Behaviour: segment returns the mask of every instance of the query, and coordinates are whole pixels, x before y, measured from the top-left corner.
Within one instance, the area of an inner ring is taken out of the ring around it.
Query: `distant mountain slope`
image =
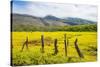
[[[61,19],[51,15],[48,15],[43,18],[45,19],[58,21],[61,20]]]
[[[12,14],[12,21],[13,25],[19,25],[19,24],[23,25],[27,25],[40,26],[44,26],[44,25],[41,20],[42,19],[32,16],[28,15],[24,15],[23,13],[23,15],[19,14]]]
[[[22,15],[22,14],[12,14],[12,21],[15,26],[15,24],[23,24],[23,25],[33,25],[33,26],[50,26],[51,25],[51,26],[55,26],[56,25],[56,26],[65,26],[65,25],[68,25],[65,23],[56,20],[52,20],[53,18],[51,19],[51,18],[50,19],[47,19],[47,18],[34,17],[36,16],[24,15],[24,14]],[[51,19],[51,20],[50,19]]]
[[[62,19],[65,21],[63,22],[71,25],[75,25],[84,24],[95,24],[97,23],[89,20],[78,18],[69,17],[67,18]]]
[[[87,20],[79,18],[70,18],[72,17],[61,19],[63,18],[58,18],[54,16],[50,15],[43,17],[38,17],[29,15],[21,14],[11,14],[12,16],[12,29],[13,31],[20,30],[20,31],[27,30],[38,30],[36,29],[41,30],[39,29],[43,30],[41,29],[45,30],[43,29],[51,30],[49,29],[63,26],[75,25],[86,24],[96,24],[96,22],[94,22]]]

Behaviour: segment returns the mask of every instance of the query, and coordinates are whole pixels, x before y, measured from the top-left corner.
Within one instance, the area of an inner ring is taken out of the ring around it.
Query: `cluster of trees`
[[[62,28],[58,30],[60,30],[63,31],[61,30],[66,31],[81,31],[79,32],[84,31],[97,31],[97,25],[95,24],[91,24],[87,25],[79,25],[69,26],[65,26]]]
[[[66,26],[54,26],[56,27],[52,26],[50,26],[46,27],[48,26],[42,27],[36,26],[38,27],[34,26],[30,25],[31,26],[20,25],[16,26],[12,26],[12,31],[75,31],[79,32],[84,31],[97,31],[97,25],[95,24],[89,24],[85,25],[80,25]]]

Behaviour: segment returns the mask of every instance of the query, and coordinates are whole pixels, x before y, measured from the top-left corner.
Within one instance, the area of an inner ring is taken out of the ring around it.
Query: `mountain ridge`
[[[89,20],[81,18],[71,17],[64,18],[60,18],[50,15],[48,15],[44,17],[38,17],[30,15],[24,14],[15,14],[17,13],[12,14],[13,18],[14,16],[27,17],[27,18],[30,17],[34,19],[38,19],[42,20],[46,21],[44,20],[54,21],[58,21],[68,24],[66,25],[71,25],[76,24],[74,25],[83,24],[90,24],[88,23],[93,24],[97,23],[96,22]],[[69,24],[72,23],[74,24]]]
[[[35,28],[33,29],[37,28],[41,28],[39,29],[45,28],[43,29],[47,28],[51,29],[52,27],[56,27],[54,28],[61,26],[70,26],[77,25],[92,24],[97,24],[94,22],[90,21],[78,18],[71,18],[73,17],[65,19],[64,19],[56,17],[51,15],[43,17],[38,17],[24,14],[11,14],[12,18],[12,29],[14,30],[18,29],[22,30],[23,28],[27,29],[26,28],[30,29]],[[73,19],[75,20],[72,20]]]

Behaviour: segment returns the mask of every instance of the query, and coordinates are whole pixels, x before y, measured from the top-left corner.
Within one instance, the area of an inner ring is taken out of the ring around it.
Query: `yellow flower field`
[[[97,32],[61,32],[57,31],[59,32],[12,32],[12,61],[12,65],[18,65],[16,66],[23,65],[30,65],[47,64],[51,64],[62,63],[66,63],[83,62],[87,62],[96,61],[97,59]],[[78,46],[80,50],[84,56],[84,58],[80,58],[75,48],[75,47],[74,43],[76,38],[78,39]],[[65,56],[65,52],[64,39],[64,34],[66,34],[66,37],[69,41],[69,43],[67,47],[67,56]],[[57,41],[58,51],[57,55],[53,55],[54,51],[54,41],[55,39],[59,40]],[[44,53],[41,53],[41,35],[44,35]],[[28,50],[25,45],[23,51],[21,51],[22,49],[23,43],[26,41],[27,37],[29,42],[28,45]]]

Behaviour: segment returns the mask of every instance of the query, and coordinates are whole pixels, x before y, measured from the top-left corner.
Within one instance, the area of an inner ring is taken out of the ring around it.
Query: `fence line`
[[[68,50],[69,40],[66,36],[66,34],[64,34],[64,44],[65,52],[65,56],[68,56]],[[78,44],[78,40],[77,37],[74,43],[75,48],[80,58],[84,58],[84,56],[79,48]],[[56,39],[54,39],[54,54],[52,55],[57,55],[58,51],[58,40]],[[45,45],[44,40],[44,35],[41,35],[41,53],[42,53],[46,52],[44,50],[44,43]],[[24,42],[22,46],[21,51],[21,53],[26,45],[26,48],[28,51],[29,47],[28,49],[29,45],[28,42],[29,44],[28,37],[26,37],[26,41]]]

